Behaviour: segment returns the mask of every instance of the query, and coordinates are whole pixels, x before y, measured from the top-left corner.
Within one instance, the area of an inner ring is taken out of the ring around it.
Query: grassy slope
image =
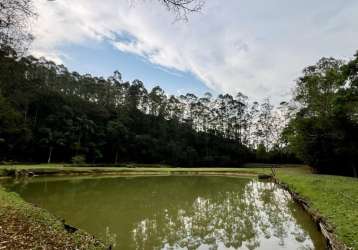
[[[68,233],[64,228],[63,223],[45,210],[34,206],[24,201],[19,195],[5,191],[4,189],[0,187],[0,249],[36,249],[40,248],[49,249],[100,249],[104,247],[95,239],[91,236],[80,230],[75,233]]]
[[[347,245],[358,249],[358,180],[351,178],[335,176],[312,175],[310,167],[286,167],[275,170],[280,180],[288,184],[290,188],[297,192],[310,202],[311,207],[327,219],[330,224],[334,226],[338,237]],[[66,166],[59,164],[44,164],[42,165],[19,165],[15,167],[11,166],[0,166],[0,174],[10,170],[25,170],[37,173],[51,173],[55,172],[61,174],[82,174],[108,173],[121,174],[149,174],[154,173],[159,174],[188,173],[197,171],[206,173],[213,172],[220,174],[246,174],[250,175],[261,174],[271,174],[270,168],[171,168],[169,166],[153,165],[142,165],[137,168],[134,165],[120,168],[110,167],[80,167]]]
[[[278,175],[280,180],[289,185],[290,189],[298,193],[307,200],[309,201],[311,207],[325,218],[334,229],[338,238],[348,246],[358,250],[358,179],[346,177],[318,175],[295,175],[282,173]]]

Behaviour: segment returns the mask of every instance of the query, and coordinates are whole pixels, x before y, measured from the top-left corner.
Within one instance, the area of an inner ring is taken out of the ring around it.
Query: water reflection
[[[107,226],[117,236],[117,249],[324,249],[323,239],[311,221],[307,214],[292,201],[288,193],[272,183],[240,178],[216,177],[157,177],[125,178],[74,179],[57,180],[53,179],[34,179],[27,183],[8,183],[9,187],[18,192],[26,199],[39,205],[64,218],[71,223],[103,238]]]

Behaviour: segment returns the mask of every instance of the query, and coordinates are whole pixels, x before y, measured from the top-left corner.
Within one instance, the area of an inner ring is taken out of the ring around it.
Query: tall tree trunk
[[[50,163],[51,161],[52,154],[53,148],[54,147],[50,146],[49,149],[48,161],[46,162]]]
[[[34,122],[35,128],[37,126],[38,112],[38,108],[37,108],[35,113]]]
[[[115,164],[119,163],[118,162],[118,158],[119,152],[118,151],[120,150],[116,149],[115,160]]]

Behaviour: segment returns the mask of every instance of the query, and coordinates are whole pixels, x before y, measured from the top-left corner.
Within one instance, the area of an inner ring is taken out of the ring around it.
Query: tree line
[[[31,56],[18,58],[15,51],[11,50],[0,54],[0,143],[1,151],[0,156],[3,161],[12,160],[43,162],[67,162],[76,161],[92,163],[107,163],[130,162],[150,163],[157,162],[179,165],[236,165],[249,161],[286,162],[295,159],[292,154],[286,152],[278,131],[283,129],[281,117],[268,100],[260,104],[256,102],[250,104],[247,97],[240,92],[234,97],[226,93],[215,98],[208,92],[202,98],[190,93],[181,96],[167,95],[158,85],[148,92],[141,80],[124,81],[118,71],[108,78],[96,77],[86,74],[82,75],[76,72],[69,72],[67,68],[42,58],[38,59]]]

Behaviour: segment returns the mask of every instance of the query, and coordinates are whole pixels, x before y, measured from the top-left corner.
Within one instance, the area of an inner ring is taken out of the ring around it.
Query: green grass
[[[52,247],[84,249],[104,249],[102,243],[95,239],[90,235],[80,229],[74,233],[69,233],[65,230],[62,222],[57,218],[45,210],[34,206],[26,202],[16,193],[6,191],[5,189],[0,186],[0,225],[6,225],[6,228],[0,231],[0,238],[5,239],[0,245],[2,248],[5,243],[5,247],[12,249],[21,247],[21,248],[46,247]]]
[[[46,164],[39,164],[35,165],[6,165],[0,166],[0,176],[10,176],[17,172],[24,170],[39,175],[49,175],[54,174],[59,175],[82,174],[168,174],[193,173],[226,174],[243,174],[248,175],[267,174],[271,174],[271,169],[266,167],[267,168],[254,167],[256,168],[238,168],[234,167],[218,168],[176,168],[166,165],[117,165],[117,168],[113,165],[82,165]],[[283,167],[276,170],[279,173],[283,172],[286,173],[309,173],[312,171],[307,167]]]
[[[261,169],[233,168],[175,168],[167,166],[146,165],[145,168],[143,164],[138,167],[133,165],[128,166],[126,165],[118,167],[109,166],[109,167],[102,166],[100,167],[95,165],[93,166],[82,165],[80,166],[74,165],[52,164],[40,164],[38,165],[12,165],[0,166],[0,176],[13,176],[16,172],[20,172],[24,170],[30,172],[34,173],[36,175],[52,175],[91,174],[158,174],[158,175],[162,174],[189,173],[197,172],[218,173],[236,173],[249,174],[256,175]]]
[[[338,239],[349,247],[354,249],[358,249],[358,179],[354,178],[335,176],[299,174],[293,174],[281,173],[277,175],[281,181],[289,185],[290,189],[298,193],[309,202],[311,208],[320,214],[327,220],[329,224],[333,226]]]

